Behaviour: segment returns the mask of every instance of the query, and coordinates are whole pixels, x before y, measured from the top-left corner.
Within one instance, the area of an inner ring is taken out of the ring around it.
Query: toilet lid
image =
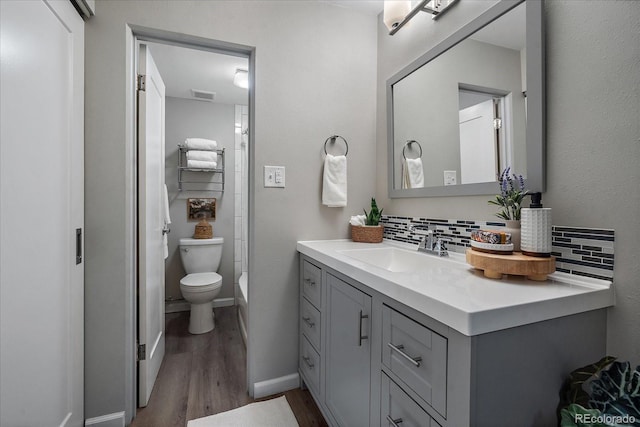
[[[188,286],[198,287],[210,285],[221,285],[222,281],[222,277],[218,274],[214,272],[207,272],[203,273],[195,273],[189,274],[181,279],[180,282],[181,285]]]

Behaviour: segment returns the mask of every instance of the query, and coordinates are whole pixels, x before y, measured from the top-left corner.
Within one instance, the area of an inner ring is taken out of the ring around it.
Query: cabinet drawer
[[[300,329],[314,347],[318,350],[320,350],[321,322],[321,313],[303,297],[302,299],[302,304],[300,312]]]
[[[381,425],[388,426],[394,426],[393,422],[400,427],[441,427],[426,412],[393,381],[386,375],[382,372],[382,382],[380,414],[381,416]]]
[[[319,309],[321,308],[321,269],[318,267],[305,260],[303,261],[302,276],[301,278],[302,282],[302,293],[313,305]]]
[[[447,346],[447,340],[424,326],[392,309],[383,305],[383,345],[382,362],[384,366],[392,372],[439,413],[446,417]]]
[[[311,345],[304,335],[301,339],[301,351],[299,364],[300,368],[303,373],[309,387],[317,393],[319,392],[320,374],[320,357],[318,353]]]

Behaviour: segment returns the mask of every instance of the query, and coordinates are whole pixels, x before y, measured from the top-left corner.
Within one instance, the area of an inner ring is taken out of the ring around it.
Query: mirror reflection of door
[[[495,181],[503,168],[511,163],[511,155],[509,136],[506,128],[509,122],[508,111],[505,106],[508,102],[508,96],[459,88],[460,170],[460,178],[461,184],[477,183]]]

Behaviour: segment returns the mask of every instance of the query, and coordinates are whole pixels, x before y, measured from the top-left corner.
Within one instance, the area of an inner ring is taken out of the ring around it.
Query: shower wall
[[[248,244],[247,240],[248,232],[248,153],[249,148],[248,141],[248,107],[245,105],[235,105],[235,181],[237,184],[235,187],[235,244],[234,265],[236,290],[240,280],[240,276],[248,271]],[[246,299],[246,286],[243,290],[245,301]],[[237,290],[236,297],[240,297]]]

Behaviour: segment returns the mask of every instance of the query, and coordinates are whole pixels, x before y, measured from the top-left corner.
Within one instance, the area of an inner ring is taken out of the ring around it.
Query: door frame
[[[137,296],[138,282],[137,247],[138,223],[136,178],[137,174],[137,120],[136,85],[138,64],[137,51],[138,43],[146,41],[160,43],[247,58],[249,65],[249,82],[248,97],[249,119],[249,166],[248,211],[249,209],[248,230],[249,258],[248,263],[248,288],[250,292],[254,267],[253,254],[254,224],[254,211],[255,189],[253,173],[255,169],[254,131],[255,127],[255,75],[256,51],[255,47],[158,29],[129,24],[126,27],[126,89],[128,94],[125,107],[126,193],[126,240],[125,269],[128,277],[127,310],[129,314],[126,324],[127,333],[126,356],[129,361],[126,376],[127,382],[126,391],[126,411],[134,416],[137,409],[137,350],[136,346],[137,336]],[[249,385],[253,383],[253,374],[251,370],[251,332],[249,329],[247,341],[247,388],[252,395]]]

